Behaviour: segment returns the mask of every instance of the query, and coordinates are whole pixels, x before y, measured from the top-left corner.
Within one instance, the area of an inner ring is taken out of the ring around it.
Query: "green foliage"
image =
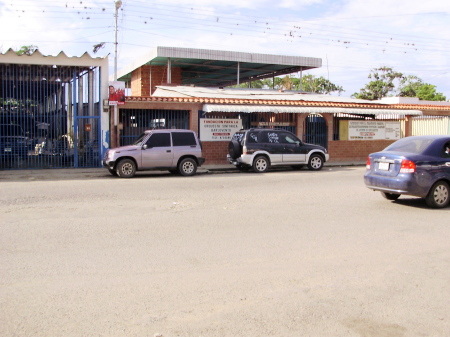
[[[32,55],[37,49],[38,51],[38,47],[34,45],[31,45],[27,46],[23,46],[17,51],[16,52],[17,55]]]
[[[446,97],[441,93],[436,92],[436,86],[429,84],[423,83],[422,79],[414,75],[410,75],[406,76],[399,72],[394,71],[392,68],[386,67],[382,67],[373,69],[368,77],[375,80],[369,82],[359,93],[354,93],[351,97],[370,100],[377,100],[387,96],[397,95],[401,97],[417,97],[422,100],[441,101],[445,101]],[[399,86],[394,85],[397,81]]]
[[[322,94],[329,94],[332,92],[338,92],[339,95],[345,91],[342,86],[335,85],[335,84],[321,76],[322,77],[316,77],[313,75],[307,75],[302,78],[302,90],[308,92]],[[299,89],[301,88],[296,88]]]
[[[415,96],[422,100],[437,101],[446,101],[446,97],[441,93],[436,92],[436,86],[429,84],[423,84],[423,85],[419,87]]]
[[[243,83],[238,86],[232,86],[238,88],[265,88],[279,90],[300,90],[313,93],[324,94],[329,94],[332,92],[338,92],[340,96],[340,94],[344,91],[342,86],[338,86],[323,77],[316,77],[313,75],[307,75],[302,78],[302,84],[300,87],[300,79],[296,77],[292,77],[288,75],[282,77],[275,77],[274,79],[268,78],[261,80],[253,81],[249,83]]]
[[[401,81],[404,77],[402,73],[394,71],[391,67],[381,67],[379,68],[374,68],[368,76],[368,78],[373,80],[368,83],[365,87],[361,89],[359,93],[354,93],[352,97],[369,100],[377,100],[387,96],[395,90],[395,85],[394,81]]]

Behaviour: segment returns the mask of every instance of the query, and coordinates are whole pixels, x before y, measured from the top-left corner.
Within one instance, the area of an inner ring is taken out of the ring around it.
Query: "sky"
[[[318,77],[322,76],[345,89],[341,96],[349,97],[367,84],[372,69],[385,66],[407,75],[413,75],[432,85],[450,101],[450,2],[443,0],[287,0],[272,1],[266,0],[229,0],[225,1],[209,0],[122,0],[122,4],[117,13],[117,61],[119,70],[158,46],[208,49],[269,54],[313,57],[322,58],[322,68],[302,72]],[[115,38],[115,1],[95,0],[42,0],[38,1],[18,0],[0,1],[0,52],[4,53],[10,48],[17,50],[22,46],[35,45],[43,55],[56,55],[62,51],[69,56],[80,56],[87,52],[93,57],[104,57],[109,54],[110,74],[114,72]],[[94,53],[94,45],[104,43],[103,47]]]

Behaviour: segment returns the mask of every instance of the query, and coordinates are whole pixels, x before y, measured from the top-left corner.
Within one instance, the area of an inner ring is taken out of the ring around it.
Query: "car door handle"
[[[166,150],[167,153],[170,153],[172,151],[170,150]]]

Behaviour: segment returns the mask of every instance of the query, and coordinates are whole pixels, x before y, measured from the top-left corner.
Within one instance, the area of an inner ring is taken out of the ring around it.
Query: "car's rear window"
[[[237,140],[240,144],[243,138],[245,133],[243,132],[237,132],[232,136],[232,140]]]
[[[196,142],[194,134],[191,132],[172,132],[172,138],[174,147],[175,146],[193,146],[197,145]]]
[[[387,147],[384,151],[408,152],[409,153],[420,154],[424,152],[430,145],[433,141],[432,139],[416,138],[412,138],[412,139],[407,137],[399,140]]]

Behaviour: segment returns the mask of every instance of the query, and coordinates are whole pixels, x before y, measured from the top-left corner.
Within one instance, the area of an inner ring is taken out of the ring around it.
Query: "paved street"
[[[0,171],[0,336],[140,336],[281,336],[351,336],[378,337],[447,336],[450,330],[448,307],[450,300],[450,208],[436,210],[427,208],[424,201],[416,198],[402,197],[396,202],[390,202],[365,187],[363,181],[364,167],[326,167],[321,171],[274,171],[263,174],[207,172],[188,178],[162,173],[141,173],[133,179],[117,179],[104,170]]]

